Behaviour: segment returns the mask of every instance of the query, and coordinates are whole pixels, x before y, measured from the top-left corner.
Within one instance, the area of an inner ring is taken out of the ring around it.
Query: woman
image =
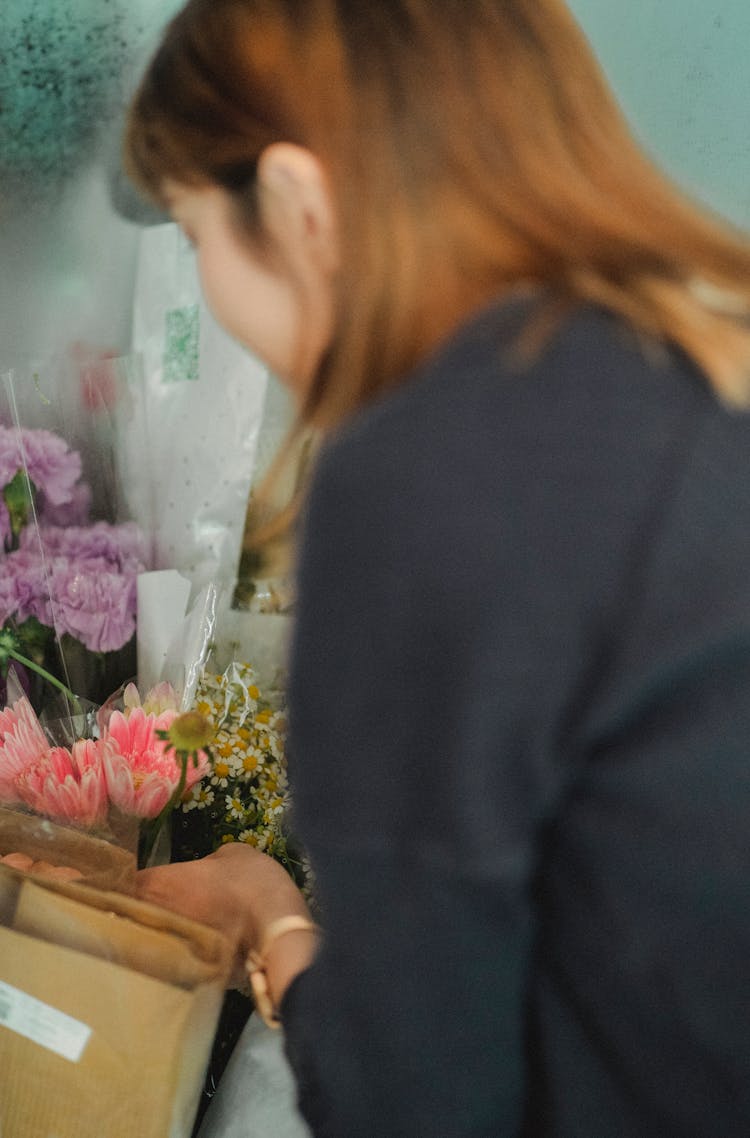
[[[316,1137],[743,1136],[749,1132],[750,864],[750,420],[743,410],[750,385],[750,248],[691,205],[655,171],[630,137],[579,29],[559,0],[191,0],[170,27],[135,100],[127,144],[132,173],[195,242],[205,292],[219,319],[295,390],[300,422],[325,438],[303,514],[297,627],[291,663],[291,758],[297,823],[316,870],[326,935],[312,929],[304,903],[278,867],[252,849],[225,849],[202,863],[158,869],[142,878],[142,894],[224,927],[250,957],[263,1011],[281,1016],[304,1112]]]

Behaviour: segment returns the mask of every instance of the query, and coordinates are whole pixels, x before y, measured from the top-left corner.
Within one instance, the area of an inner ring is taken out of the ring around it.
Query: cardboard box
[[[77,883],[35,880],[0,865],[0,1133],[3,1138],[190,1138],[230,965],[228,942],[215,931],[124,895],[99,891]]]

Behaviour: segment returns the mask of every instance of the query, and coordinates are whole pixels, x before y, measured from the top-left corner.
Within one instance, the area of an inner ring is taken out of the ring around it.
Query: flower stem
[[[70,689],[43,667],[14,649],[6,646],[3,650],[8,656],[24,666],[32,670],[60,691],[77,711],[76,713],[81,714],[81,707],[77,697]]]
[[[166,820],[162,813],[155,818],[142,824],[139,838],[138,853],[138,868],[141,869],[150,867],[156,846]]]
[[[176,786],[168,801],[160,813],[154,818],[142,825],[138,856],[139,868],[145,868],[149,866],[160,835],[170,816],[181,800],[186,783],[189,755],[183,751],[177,751],[177,759],[180,764],[180,777]]]
[[[179,781],[173,793],[157,820],[161,819],[162,823],[169,817],[174,809],[178,806],[186,786],[187,768],[189,757],[186,752],[178,751],[177,756],[181,768]]]

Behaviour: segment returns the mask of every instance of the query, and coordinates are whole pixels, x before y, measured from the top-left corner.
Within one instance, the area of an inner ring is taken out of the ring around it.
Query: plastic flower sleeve
[[[98,732],[94,707],[79,701],[75,715],[62,701],[57,712],[49,710],[48,718],[37,716],[12,671],[8,680],[9,703],[0,713],[0,860],[28,873],[58,879],[82,879],[103,888],[133,889],[138,822],[113,809],[106,771],[115,746]]]
[[[155,845],[172,811],[209,771],[209,758],[204,748],[211,739],[208,723],[199,714],[180,714],[179,695],[166,683],[141,697],[133,684],[122,687],[102,708],[96,709],[84,701],[72,699],[60,706],[59,712],[38,716],[23,693],[0,712],[0,808],[30,813],[131,850],[142,867],[152,863]],[[14,852],[26,854],[23,847]]]
[[[248,499],[258,460],[262,426],[268,405],[269,377],[265,368],[222,330],[205,307],[197,274],[194,253],[175,224],[152,227],[141,234],[134,307],[133,348],[143,359],[143,415],[155,464],[153,476],[154,569],[175,569],[187,577],[196,589],[211,583],[230,588],[234,586],[240,556]]]
[[[194,780],[171,815],[173,859],[183,860],[207,854],[228,841],[241,841],[264,851],[283,864],[302,888],[310,887],[311,875],[290,827],[290,803],[285,747],[286,725],[284,685],[278,685],[278,664],[283,657],[289,618],[275,614],[282,623],[263,644],[256,621],[274,623],[275,617],[256,614],[231,614],[227,594],[213,584],[202,589],[176,629],[166,657],[161,683],[148,692],[142,683],[121,698],[131,706],[158,709],[170,690],[184,720],[195,718],[205,751],[209,762],[202,778]],[[242,617],[246,641],[241,645],[234,635],[238,628],[229,615]],[[265,659],[263,669],[255,668],[254,649]]]
[[[269,699],[280,705],[285,700],[289,646],[292,630],[293,615],[289,612],[267,611],[245,611],[232,608],[225,599],[218,604],[215,635],[214,656],[219,669],[224,669],[234,660],[250,660],[260,686]]]
[[[198,687],[208,664],[215,670],[224,671],[239,660],[252,662],[254,676],[269,700],[278,705],[284,702],[288,648],[293,618],[290,613],[241,611],[233,608],[230,591],[211,583],[199,590],[193,601],[189,604],[189,583],[175,571],[152,571],[139,576],[138,686],[141,691],[154,687],[159,681],[169,682],[181,695],[180,709],[187,710],[194,704]]]
[[[120,360],[92,355],[77,345],[52,375],[20,370],[4,373],[5,412],[0,421],[0,666],[4,672],[9,658],[48,677],[43,684],[34,675],[32,695],[39,710],[50,694],[47,683],[72,689],[77,695],[98,703],[135,670],[136,578],[148,563],[148,539],[135,523],[121,520],[113,423],[121,393],[126,387]]]
[[[219,590],[212,583],[201,589],[190,605],[190,583],[173,569],[142,573],[138,580],[139,629],[138,638],[138,689],[145,692],[160,682],[167,682],[181,694],[181,710],[187,710],[191,705],[199,678],[214,643]]]
[[[175,570],[154,570],[139,575],[137,582],[137,604],[139,616],[137,628],[137,670],[139,683],[144,690],[153,687],[165,674],[167,656],[183,625],[191,591],[190,582]]]

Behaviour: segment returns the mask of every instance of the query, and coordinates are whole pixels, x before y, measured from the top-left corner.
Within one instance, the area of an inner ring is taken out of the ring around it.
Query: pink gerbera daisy
[[[50,745],[28,700],[24,695],[10,707],[0,711],[0,799],[6,803],[21,802],[15,783],[19,774],[48,751]]]
[[[59,821],[89,827],[105,822],[108,806],[107,790],[104,775],[103,758],[112,748],[112,744],[102,741],[80,740],[73,745],[71,752],[63,747],[51,748],[24,769],[16,778],[16,788],[19,798],[37,812]]]
[[[159,715],[147,715],[141,707],[134,707],[127,716],[117,710],[111,715],[105,736],[114,746],[104,758],[105,776],[111,802],[124,813],[142,818],[154,818],[160,814],[176,790],[181,776],[181,765],[168,743],[157,736],[159,730],[168,730],[177,713],[173,710],[168,710]],[[208,770],[208,758],[201,752],[197,766],[191,760],[188,764],[185,791],[189,790]]]

